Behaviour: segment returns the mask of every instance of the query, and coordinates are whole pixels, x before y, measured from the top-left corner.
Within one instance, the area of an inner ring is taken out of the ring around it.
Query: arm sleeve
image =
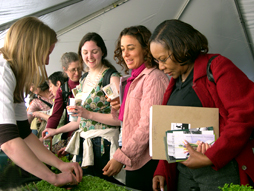
[[[38,103],[37,99],[33,99],[30,104],[27,110],[27,117],[30,122],[34,119],[34,116],[33,115],[28,113],[28,112],[32,112],[39,111],[41,110],[39,106],[38,107]]]
[[[19,137],[18,129],[16,124],[0,124],[0,148],[2,144],[12,139]]]
[[[57,91],[57,92],[54,105],[53,107],[53,111],[51,116],[49,118],[47,122],[47,124],[46,128],[52,128],[56,129],[59,123],[63,113],[64,109],[63,103],[62,92],[60,88]]]
[[[204,154],[211,160],[217,170],[221,168],[234,158],[242,151],[250,137],[251,133],[254,128],[254,122],[253,118],[254,114],[254,83],[239,69],[229,60],[227,58],[220,56],[217,61],[217,64],[212,64],[211,67],[213,75],[215,80],[215,84],[213,92],[216,92],[218,95],[219,100],[214,101],[218,103],[220,110],[220,137],[218,138],[210,149]],[[222,120],[225,124],[221,124]]]
[[[145,150],[147,150],[149,146],[149,113],[151,105],[160,105],[162,102],[164,93],[167,87],[168,83],[168,78],[165,76],[158,75],[162,73],[158,73],[153,75],[150,74],[144,81],[142,92],[142,97],[138,99],[140,103],[136,103],[141,107],[140,114],[139,113],[140,118],[136,124],[132,124],[136,127],[133,128],[136,129],[133,133],[130,140],[128,140],[122,148],[117,150],[114,155],[114,158],[120,162],[128,166],[132,166],[132,161],[138,158],[144,154]]]

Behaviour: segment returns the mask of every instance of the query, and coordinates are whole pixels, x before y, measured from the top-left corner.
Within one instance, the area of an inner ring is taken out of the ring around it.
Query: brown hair
[[[149,39],[151,35],[151,33],[145,26],[140,25],[136,26],[132,26],[128,28],[123,29],[119,36],[116,44],[116,48],[114,52],[114,60],[115,60],[117,64],[121,65],[125,70],[125,72],[127,75],[129,70],[122,56],[121,44],[121,40],[122,36],[129,35],[135,37],[139,42],[141,46],[144,51],[144,56],[145,64],[147,68],[150,68],[157,65],[154,61],[152,56],[150,52],[149,43]]]
[[[50,48],[53,44],[57,42],[57,36],[55,31],[38,19],[34,17],[24,17],[13,24],[8,31],[6,35],[4,43],[4,47],[0,49],[0,51],[8,62],[13,71],[16,78],[17,82],[14,93],[14,102],[19,103],[24,101],[24,97],[29,93],[30,85],[34,84],[36,88],[40,82],[40,80],[44,81],[47,79],[47,75],[45,67],[45,62],[47,57],[49,53]]]

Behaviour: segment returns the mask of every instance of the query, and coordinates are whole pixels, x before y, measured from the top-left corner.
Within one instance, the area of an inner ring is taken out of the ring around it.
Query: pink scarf
[[[127,95],[130,85],[135,78],[146,68],[144,63],[137,68],[138,69],[133,69],[131,73],[131,77],[127,79],[127,83],[124,90],[124,94],[122,103],[120,108],[119,115],[119,120],[123,121],[124,112],[125,104],[126,99]]]

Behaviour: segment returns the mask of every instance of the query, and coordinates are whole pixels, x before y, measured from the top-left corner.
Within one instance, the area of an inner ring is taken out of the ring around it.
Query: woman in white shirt
[[[27,118],[24,98],[29,92],[30,84],[38,85],[41,75],[44,81],[47,77],[45,66],[49,61],[49,54],[53,51],[57,38],[55,31],[36,18],[32,17],[26,17],[19,20],[12,25],[8,31],[5,38],[4,47],[0,49],[0,136],[0,147],[13,162],[28,172],[56,186],[61,186],[67,184],[76,184],[82,180],[82,170],[77,163],[64,163],[44,147],[35,135],[31,134],[30,126]],[[58,174],[54,174],[43,162],[51,166],[58,168],[62,173]]]

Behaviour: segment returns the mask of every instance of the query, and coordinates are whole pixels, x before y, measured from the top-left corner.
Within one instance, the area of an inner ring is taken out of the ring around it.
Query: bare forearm
[[[31,134],[25,139],[24,140],[25,142],[33,152],[36,156],[39,159],[43,162],[51,166],[58,168],[58,165],[63,162],[59,159],[43,145],[38,139],[35,135]]]
[[[1,145],[1,148],[12,161],[19,166],[30,173],[44,180],[52,182],[56,177],[54,173],[49,170],[38,158],[21,138],[15,138]],[[27,136],[30,137],[31,135]]]
[[[120,126],[120,121],[116,119],[115,120],[110,112],[110,114],[106,114],[94,112],[90,112],[89,117],[89,119],[102,123],[107,125],[116,126]]]
[[[50,116],[51,115],[48,115],[44,113],[41,112],[40,115],[40,117],[46,121],[48,121],[48,120]]]
[[[70,122],[63,126],[57,129],[56,130],[56,134],[69,132],[72,131],[73,131],[79,128],[80,118],[79,118],[77,122]]]

